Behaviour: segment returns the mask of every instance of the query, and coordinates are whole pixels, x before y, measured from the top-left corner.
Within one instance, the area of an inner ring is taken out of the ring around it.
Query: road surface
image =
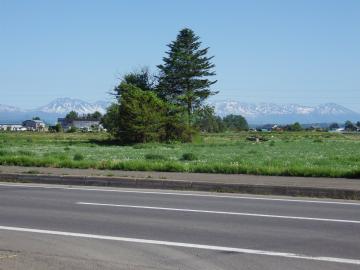
[[[301,269],[360,269],[360,202],[352,201],[327,200],[229,194],[151,190],[53,186],[45,185],[0,183],[0,269],[40,270],[45,269],[270,269],[278,270]]]

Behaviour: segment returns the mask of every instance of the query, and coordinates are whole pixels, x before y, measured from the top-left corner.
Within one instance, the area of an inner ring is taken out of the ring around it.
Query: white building
[[[26,131],[27,129],[23,126],[20,124],[0,124],[0,131]]]

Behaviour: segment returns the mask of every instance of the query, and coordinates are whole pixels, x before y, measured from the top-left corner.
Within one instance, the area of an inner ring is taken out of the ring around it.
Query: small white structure
[[[0,131],[26,131],[27,129],[23,126],[20,124],[0,124]]]
[[[336,128],[334,132],[339,132],[340,133],[345,132],[345,128],[338,128],[337,130]]]

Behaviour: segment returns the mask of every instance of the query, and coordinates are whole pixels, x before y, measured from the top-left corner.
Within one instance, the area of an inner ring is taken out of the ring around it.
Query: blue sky
[[[108,92],[113,88],[122,74],[147,65],[154,71],[164,55],[168,43],[174,39],[181,28],[190,27],[200,36],[205,46],[210,46],[216,67],[218,83],[215,88],[221,93],[212,99],[232,99],[248,102],[298,103],[308,105],[330,102],[336,102],[360,112],[360,1],[354,0],[286,0],[282,1],[268,0],[259,1],[201,0],[122,0],[33,1],[0,0],[0,103],[28,108],[42,105],[58,97],[72,97],[92,101],[109,99]]]

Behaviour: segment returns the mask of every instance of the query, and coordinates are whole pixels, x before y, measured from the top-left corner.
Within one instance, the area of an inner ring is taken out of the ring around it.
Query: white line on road
[[[119,188],[115,189],[103,188],[97,188],[75,187],[66,187],[52,185],[32,184],[16,184],[0,183],[0,186],[9,187],[37,188],[48,189],[74,190],[85,191],[91,191],[112,192],[123,193],[146,194],[163,195],[184,196],[203,197],[216,198],[239,199],[249,200],[272,201],[286,202],[305,203],[326,204],[345,205],[349,205],[360,206],[360,203],[356,202],[333,201],[319,200],[293,199],[282,198],[262,197],[247,196],[227,195],[220,195],[201,193],[176,192],[155,191],[133,190]]]
[[[227,215],[248,216],[256,217],[275,218],[288,219],[301,220],[322,221],[327,222],[350,223],[360,224],[360,220],[350,220],[336,219],[316,218],[296,216],[286,216],[278,215],[262,214],[243,212],[235,212],[217,211],[205,210],[193,209],[173,208],[159,207],[145,206],[137,205],[115,204],[96,203],[88,202],[78,202],[75,204],[82,205],[102,206],[109,207],[134,208],[138,209],[159,210],[167,211],[190,212],[198,213],[219,214]]]
[[[341,258],[331,257],[320,257],[304,255],[300,254],[279,252],[273,251],[268,251],[251,249],[230,247],[207,245],[187,243],[166,241],[153,240],[133,238],[112,236],[89,234],[69,232],[47,230],[28,228],[14,227],[4,226],[0,226],[0,230],[23,232],[51,235],[75,237],[104,240],[108,240],[125,242],[147,244],[168,246],[209,250],[220,251],[233,252],[245,254],[273,256],[278,257],[300,259],[329,262],[349,264],[356,265],[360,265],[360,260],[354,259]]]

